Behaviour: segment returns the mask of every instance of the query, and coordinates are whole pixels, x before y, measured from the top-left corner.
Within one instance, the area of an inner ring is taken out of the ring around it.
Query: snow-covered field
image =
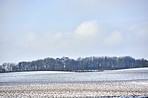
[[[58,98],[65,97],[89,97],[108,96],[147,96],[148,94],[148,83],[146,83],[139,81],[135,82],[129,81],[127,82],[100,82],[94,83],[96,82],[82,83],[58,83],[40,84],[36,84],[18,85],[8,85],[0,86],[0,97],[4,97],[10,98],[8,97],[19,98],[28,98],[33,97],[37,98],[46,97],[54,97]]]
[[[7,97],[15,98],[18,97],[28,98],[29,97],[58,97],[88,97],[109,96],[144,96],[148,97],[148,68],[136,68],[132,69],[114,70],[113,70],[101,72],[66,72],[46,71],[26,72],[20,72],[4,73],[0,73],[0,97],[4,98]]]
[[[92,82],[109,81],[127,81],[148,80],[148,68],[135,68],[131,69],[127,69],[117,70],[112,70],[100,72],[71,72],[53,71],[40,71],[22,72],[18,72],[4,73],[0,73],[0,85],[5,85],[22,84],[37,84],[54,83],[61,83],[78,82]]]

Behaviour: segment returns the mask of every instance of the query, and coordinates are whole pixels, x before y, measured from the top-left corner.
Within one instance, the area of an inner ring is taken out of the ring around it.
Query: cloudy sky
[[[24,61],[40,59],[48,57],[60,57],[67,56],[73,58],[91,56],[131,56],[135,58],[143,58],[148,59],[148,0],[0,0],[0,64],[7,62],[12,62],[16,63],[20,61]]]

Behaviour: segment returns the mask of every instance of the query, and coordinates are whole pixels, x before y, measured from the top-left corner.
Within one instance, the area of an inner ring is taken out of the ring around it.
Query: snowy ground
[[[135,69],[130,69],[116,70],[112,70],[100,72],[73,72],[49,71],[40,71],[24,72],[20,72],[4,73],[0,73],[0,85],[7,85],[30,84],[38,84],[55,83],[68,83],[73,82],[71,83],[84,82],[92,82],[109,81],[129,81],[148,80],[148,68],[133,68]]]
[[[88,97],[109,96],[148,96],[148,68],[135,68],[133,69],[115,70],[111,71],[97,72],[68,72],[60,72],[46,71],[26,72],[3,73],[0,74],[0,97],[14,97],[12,98],[21,97],[27,97],[25,98],[32,97]]]
[[[0,86],[0,97],[15,97],[13,98],[20,97],[58,97],[90,97],[107,96],[141,96],[148,95],[148,81],[129,81],[127,82],[101,82],[93,83],[95,82],[85,83],[59,83],[41,84],[37,84],[19,85],[10,85]]]

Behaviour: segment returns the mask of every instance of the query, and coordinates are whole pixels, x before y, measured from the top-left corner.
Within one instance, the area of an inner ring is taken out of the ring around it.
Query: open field
[[[15,85],[8,85],[0,86],[0,97],[6,97],[4,98],[13,97],[51,97],[90,97],[107,96],[135,96],[144,95],[148,95],[148,81],[130,81],[126,82],[108,82],[86,83],[57,83],[43,84],[39,84]]]
[[[6,73],[1,73],[0,76],[0,97],[5,98],[11,97],[12,98],[21,97],[25,98],[32,97],[80,97],[88,97],[109,96],[147,96],[148,98],[148,68],[135,68],[137,69],[132,69],[116,70],[112,71],[96,72],[86,72],[82,73],[66,72],[48,72],[50,71],[44,72],[26,72]]]
[[[71,83],[88,82],[98,82],[117,81],[131,81],[144,80],[148,80],[148,68],[132,68],[134,69],[129,69],[115,70],[111,70],[100,72],[69,72],[63,71],[65,72],[59,71],[39,71],[21,72],[16,72],[4,73],[0,73],[0,85],[14,85],[31,84],[40,84],[57,83]]]

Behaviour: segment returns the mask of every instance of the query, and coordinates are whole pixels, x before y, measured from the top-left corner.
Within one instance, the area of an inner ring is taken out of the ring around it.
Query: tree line
[[[28,62],[24,61],[17,64],[11,63],[4,63],[1,65],[0,66],[0,71],[1,73],[6,72],[13,72],[30,71],[94,71],[111,70],[122,69],[133,68],[144,67],[148,67],[148,61],[144,59],[135,59],[131,57],[127,56],[123,57],[93,57],[79,58],[75,60],[76,59],[71,59],[67,57],[57,58],[56,59],[52,58],[47,58],[34,61]]]

